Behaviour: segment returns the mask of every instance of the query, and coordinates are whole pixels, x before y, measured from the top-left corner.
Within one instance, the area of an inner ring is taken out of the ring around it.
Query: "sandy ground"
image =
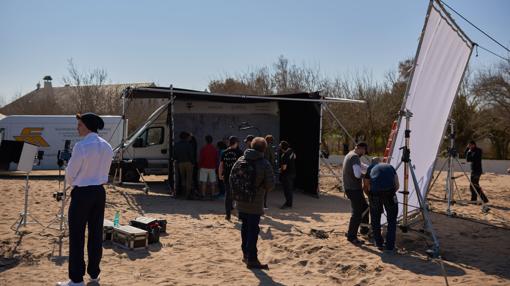
[[[232,222],[225,221],[223,213],[223,201],[181,201],[169,197],[163,184],[152,182],[150,195],[146,195],[138,188],[124,188],[108,189],[106,209],[106,218],[113,219],[115,210],[120,210],[122,225],[141,214],[168,219],[168,235],[162,237],[160,244],[152,245],[146,250],[129,251],[108,243],[104,244],[101,285],[346,285],[445,285],[440,265],[426,257],[427,241],[413,232],[405,234],[398,233],[398,255],[384,254],[367,241],[361,248],[351,245],[344,237],[350,215],[349,201],[336,189],[337,181],[333,178],[323,178],[321,182],[321,197],[317,199],[299,193],[295,194],[295,208],[283,211],[277,209],[283,201],[281,191],[274,191],[269,198],[269,210],[261,222],[261,231],[258,245],[260,260],[269,263],[270,271],[248,270],[241,261],[239,223],[235,217]],[[444,264],[450,285],[510,285],[510,176],[486,174],[482,178],[481,183],[489,197],[491,210],[483,215],[480,206],[455,204],[452,209],[458,217],[445,217],[446,204],[437,200],[431,201],[433,223],[439,238]],[[2,178],[0,180],[0,285],[50,285],[67,278],[67,237],[63,243],[63,256],[59,257],[57,231],[30,224],[19,237],[9,228],[16,220],[23,205],[23,178]],[[58,186],[56,177],[46,176],[32,177],[29,201],[31,214],[45,226],[55,216],[60,205],[51,196]],[[444,174],[428,196],[432,199],[442,199],[444,195]],[[459,193],[467,198],[467,180],[458,177]],[[321,239],[309,234],[313,228],[329,233],[329,238]]]

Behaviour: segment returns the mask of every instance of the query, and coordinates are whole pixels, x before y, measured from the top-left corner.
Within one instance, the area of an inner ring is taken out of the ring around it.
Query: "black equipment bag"
[[[129,224],[134,227],[141,229],[142,229],[148,232],[148,243],[150,244],[154,243],[158,243],[159,241],[161,231],[161,227],[159,224],[158,220],[153,218],[147,217],[138,217],[134,220],[131,220]]]

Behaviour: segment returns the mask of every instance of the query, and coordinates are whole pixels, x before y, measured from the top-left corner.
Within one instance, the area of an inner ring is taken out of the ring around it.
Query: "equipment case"
[[[148,244],[148,232],[142,229],[137,228],[132,226],[119,226],[117,227],[113,227],[113,232],[112,241],[124,248],[132,249],[147,248]]]
[[[134,220],[131,220],[130,223],[131,226],[145,230],[148,232],[148,241],[150,244],[159,242],[160,234],[163,231],[158,219],[147,217],[138,217]]]
[[[113,226],[113,222],[109,220],[105,219],[104,218],[103,227],[103,241],[110,241],[112,240]]]

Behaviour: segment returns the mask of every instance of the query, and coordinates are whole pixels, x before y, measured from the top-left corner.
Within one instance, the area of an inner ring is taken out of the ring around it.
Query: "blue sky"
[[[234,75],[274,63],[281,54],[295,64],[319,68],[325,76],[336,77],[358,72],[370,72],[376,80],[381,80],[388,71],[395,70],[399,61],[414,55],[428,4],[428,0],[395,0],[379,1],[373,0],[341,1],[307,0],[208,1],[204,0],[170,1],[129,1],[123,0],[51,1],[0,0],[0,103],[9,101],[14,94],[32,91],[44,75],[51,75],[56,86],[63,85],[62,77],[66,75],[67,61],[70,57],[81,70],[106,69],[111,83],[154,82],[163,86],[173,85],[179,87],[203,90],[211,80],[227,75]],[[510,47],[510,0],[444,0],[505,45]],[[508,54],[456,17],[459,24],[473,40],[503,55]],[[470,64],[475,67],[486,66],[496,63],[498,59],[480,50],[478,58],[473,57]]]

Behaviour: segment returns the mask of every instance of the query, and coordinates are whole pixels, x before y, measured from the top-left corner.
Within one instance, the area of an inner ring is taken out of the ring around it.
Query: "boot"
[[[257,259],[253,260],[248,260],[247,264],[247,268],[250,269],[258,269],[269,270],[269,268],[267,264],[261,264],[259,260]]]

